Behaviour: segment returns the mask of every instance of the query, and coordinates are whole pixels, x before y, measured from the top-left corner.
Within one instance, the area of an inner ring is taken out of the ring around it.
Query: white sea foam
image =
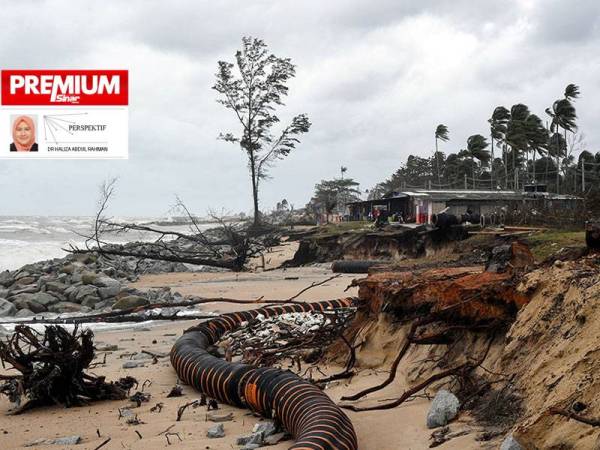
[[[68,248],[69,244],[81,246],[84,240],[80,235],[90,233],[93,217],[52,217],[34,216],[30,217],[0,216],[0,270],[14,270],[24,265],[38,261],[62,257],[67,254],[62,248]],[[143,241],[155,238],[152,234],[141,232],[134,231],[127,233],[108,236],[106,242],[121,243],[131,241]],[[112,220],[139,223],[146,223],[156,220],[164,220],[159,218],[136,218],[120,217]],[[175,225],[166,227],[156,226],[157,229],[166,230],[171,229],[186,232],[190,231],[187,226]],[[202,225],[202,229],[209,228],[211,225]]]

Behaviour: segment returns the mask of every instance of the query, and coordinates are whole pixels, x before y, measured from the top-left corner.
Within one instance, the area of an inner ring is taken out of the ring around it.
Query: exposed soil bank
[[[600,318],[600,256],[575,254],[574,260],[558,261],[533,268],[525,264],[522,271],[503,273],[484,272],[482,267],[472,267],[374,273],[356,283],[361,297],[367,299],[369,307],[355,326],[358,365],[364,369],[389,368],[409,338],[412,343],[398,366],[396,381],[376,394],[388,393],[396,383],[413,386],[442,371],[485,356],[483,362],[465,377],[462,373],[431,384],[424,391],[433,394],[443,385],[458,395],[462,402],[460,418],[474,416],[481,427],[478,437],[496,448],[500,439],[512,432],[525,450],[600,448],[598,428],[551,412],[558,409],[577,414],[593,421],[600,418],[600,407],[597,401],[600,390]],[[352,404],[359,407],[381,406],[372,393]],[[428,316],[432,318],[409,337],[413,323]],[[384,396],[388,402],[399,395]]]
[[[467,233],[465,227],[453,227],[445,231],[431,229],[425,226],[420,226],[415,228],[402,227],[398,228],[389,227],[380,231],[351,231],[327,234],[314,233],[300,239],[298,250],[288,265],[295,266],[316,262],[327,262],[337,260],[346,260],[375,259],[397,261],[409,258],[419,258],[443,248],[447,243],[466,239]]]

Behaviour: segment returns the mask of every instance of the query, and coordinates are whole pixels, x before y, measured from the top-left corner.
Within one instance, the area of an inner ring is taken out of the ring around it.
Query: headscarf
[[[32,118],[28,116],[24,115],[16,118],[13,123],[12,134],[14,143],[17,151],[29,151],[35,142],[35,125]],[[30,140],[24,145],[18,142],[16,137],[17,135],[17,127],[21,122],[25,122],[30,128],[32,132]]]

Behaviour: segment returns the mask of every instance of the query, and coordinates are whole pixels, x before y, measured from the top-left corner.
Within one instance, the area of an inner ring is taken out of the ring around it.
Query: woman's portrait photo
[[[36,131],[35,118],[27,115],[22,115],[12,118],[12,135],[13,141],[10,145],[10,152],[38,152],[38,145],[36,142]]]

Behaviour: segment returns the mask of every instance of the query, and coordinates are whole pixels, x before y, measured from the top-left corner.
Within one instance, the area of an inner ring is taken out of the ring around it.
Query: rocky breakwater
[[[126,286],[129,281],[135,281],[140,273],[149,272],[153,273],[162,272],[182,271],[189,270],[182,264],[177,265],[155,261],[141,265],[126,258],[104,258],[90,255],[70,255],[66,257],[27,265],[17,270],[0,272],[0,317],[26,317],[44,313],[88,313],[95,310],[99,312],[114,309],[126,309],[151,303],[181,301],[182,297],[177,293],[172,293],[168,288],[143,292]]]

